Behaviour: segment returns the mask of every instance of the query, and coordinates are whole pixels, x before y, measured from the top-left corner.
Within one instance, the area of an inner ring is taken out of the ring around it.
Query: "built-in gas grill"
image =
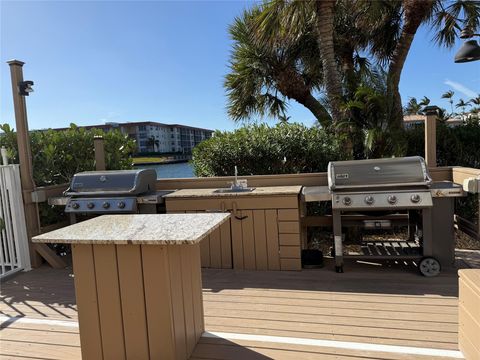
[[[440,261],[434,257],[435,253],[444,254],[448,252],[445,258],[453,257],[453,227],[451,237],[447,234],[448,243],[439,239],[438,244],[448,249],[437,249],[433,235],[435,224],[432,216],[441,217],[446,208],[443,203],[439,203],[438,209],[434,209],[435,197],[454,197],[463,195],[461,188],[453,186],[450,182],[432,184],[424,159],[420,157],[396,158],[330,162],[328,168],[328,186],[331,194],[334,240],[334,251],[336,271],[343,272],[343,261],[344,257],[376,259],[417,260],[421,273],[427,276],[434,276],[440,272]],[[360,250],[352,254],[344,254],[343,243],[344,235],[341,229],[350,226],[356,226],[365,229],[389,229],[396,224],[406,224],[408,228],[408,238],[403,241],[397,239],[384,241],[362,242]],[[453,202],[449,201],[447,205],[453,208]],[[453,212],[450,219],[453,225]]]
[[[64,197],[55,199],[51,204],[58,205],[65,205],[65,212],[70,214],[73,222],[76,215],[112,214],[133,213],[158,213],[158,205],[163,203],[163,195],[170,192],[161,192],[155,191],[156,173],[155,169],[139,169],[137,170],[97,171],[80,172],[74,175],[71,181],[70,187],[64,193]]]

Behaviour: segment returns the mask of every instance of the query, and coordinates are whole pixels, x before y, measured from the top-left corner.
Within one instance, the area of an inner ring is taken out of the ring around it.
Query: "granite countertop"
[[[96,244],[137,244],[170,245],[194,244],[199,242],[228,219],[230,215],[229,213],[201,213],[197,214],[139,214],[117,215],[105,215],[101,216],[34,237],[31,242],[44,243]]]
[[[247,192],[215,193],[216,188],[204,189],[185,189],[179,190],[165,196],[164,197],[168,199],[171,198],[185,198],[208,197],[236,197],[255,196],[288,195],[296,195],[301,192],[302,186],[276,186],[274,187],[256,187],[253,191]]]

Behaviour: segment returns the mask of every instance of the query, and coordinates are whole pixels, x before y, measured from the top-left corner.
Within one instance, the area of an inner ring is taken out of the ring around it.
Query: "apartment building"
[[[202,141],[211,137],[214,131],[207,129],[194,127],[177,124],[167,124],[148,121],[150,122],[130,122],[124,123],[110,122],[100,125],[85,126],[86,129],[97,128],[105,131],[118,130],[136,140],[137,150],[139,152],[183,153],[187,154],[191,153],[192,149]]]

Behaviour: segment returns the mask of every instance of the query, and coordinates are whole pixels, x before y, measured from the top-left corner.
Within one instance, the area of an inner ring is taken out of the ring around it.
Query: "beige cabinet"
[[[230,221],[224,224],[201,243],[201,258],[203,267],[214,268],[229,268],[251,270],[301,270],[301,263],[300,218],[298,193],[288,194],[289,195],[263,196],[248,195],[227,197],[167,197],[166,202],[167,213],[182,212],[229,211],[232,215]]]

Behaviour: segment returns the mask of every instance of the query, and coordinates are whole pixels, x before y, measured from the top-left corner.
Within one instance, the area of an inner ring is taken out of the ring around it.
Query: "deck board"
[[[206,331],[236,334],[264,335],[348,342],[457,350],[458,304],[458,283],[456,269],[445,271],[438,277],[429,279],[420,276],[411,267],[397,266],[383,268],[367,265],[347,265],[345,274],[337,274],[329,268],[299,272],[218,270],[203,269],[203,291]],[[19,274],[2,284],[0,304],[0,315],[35,320],[61,320],[73,326],[63,326],[43,322],[5,321],[0,325],[0,358],[5,359],[81,359],[78,330],[75,326],[77,314],[71,268],[55,270],[45,266],[29,272]],[[428,359],[432,357],[347,349],[257,341],[202,337],[192,355],[191,360],[220,359],[230,360],[297,359]]]

